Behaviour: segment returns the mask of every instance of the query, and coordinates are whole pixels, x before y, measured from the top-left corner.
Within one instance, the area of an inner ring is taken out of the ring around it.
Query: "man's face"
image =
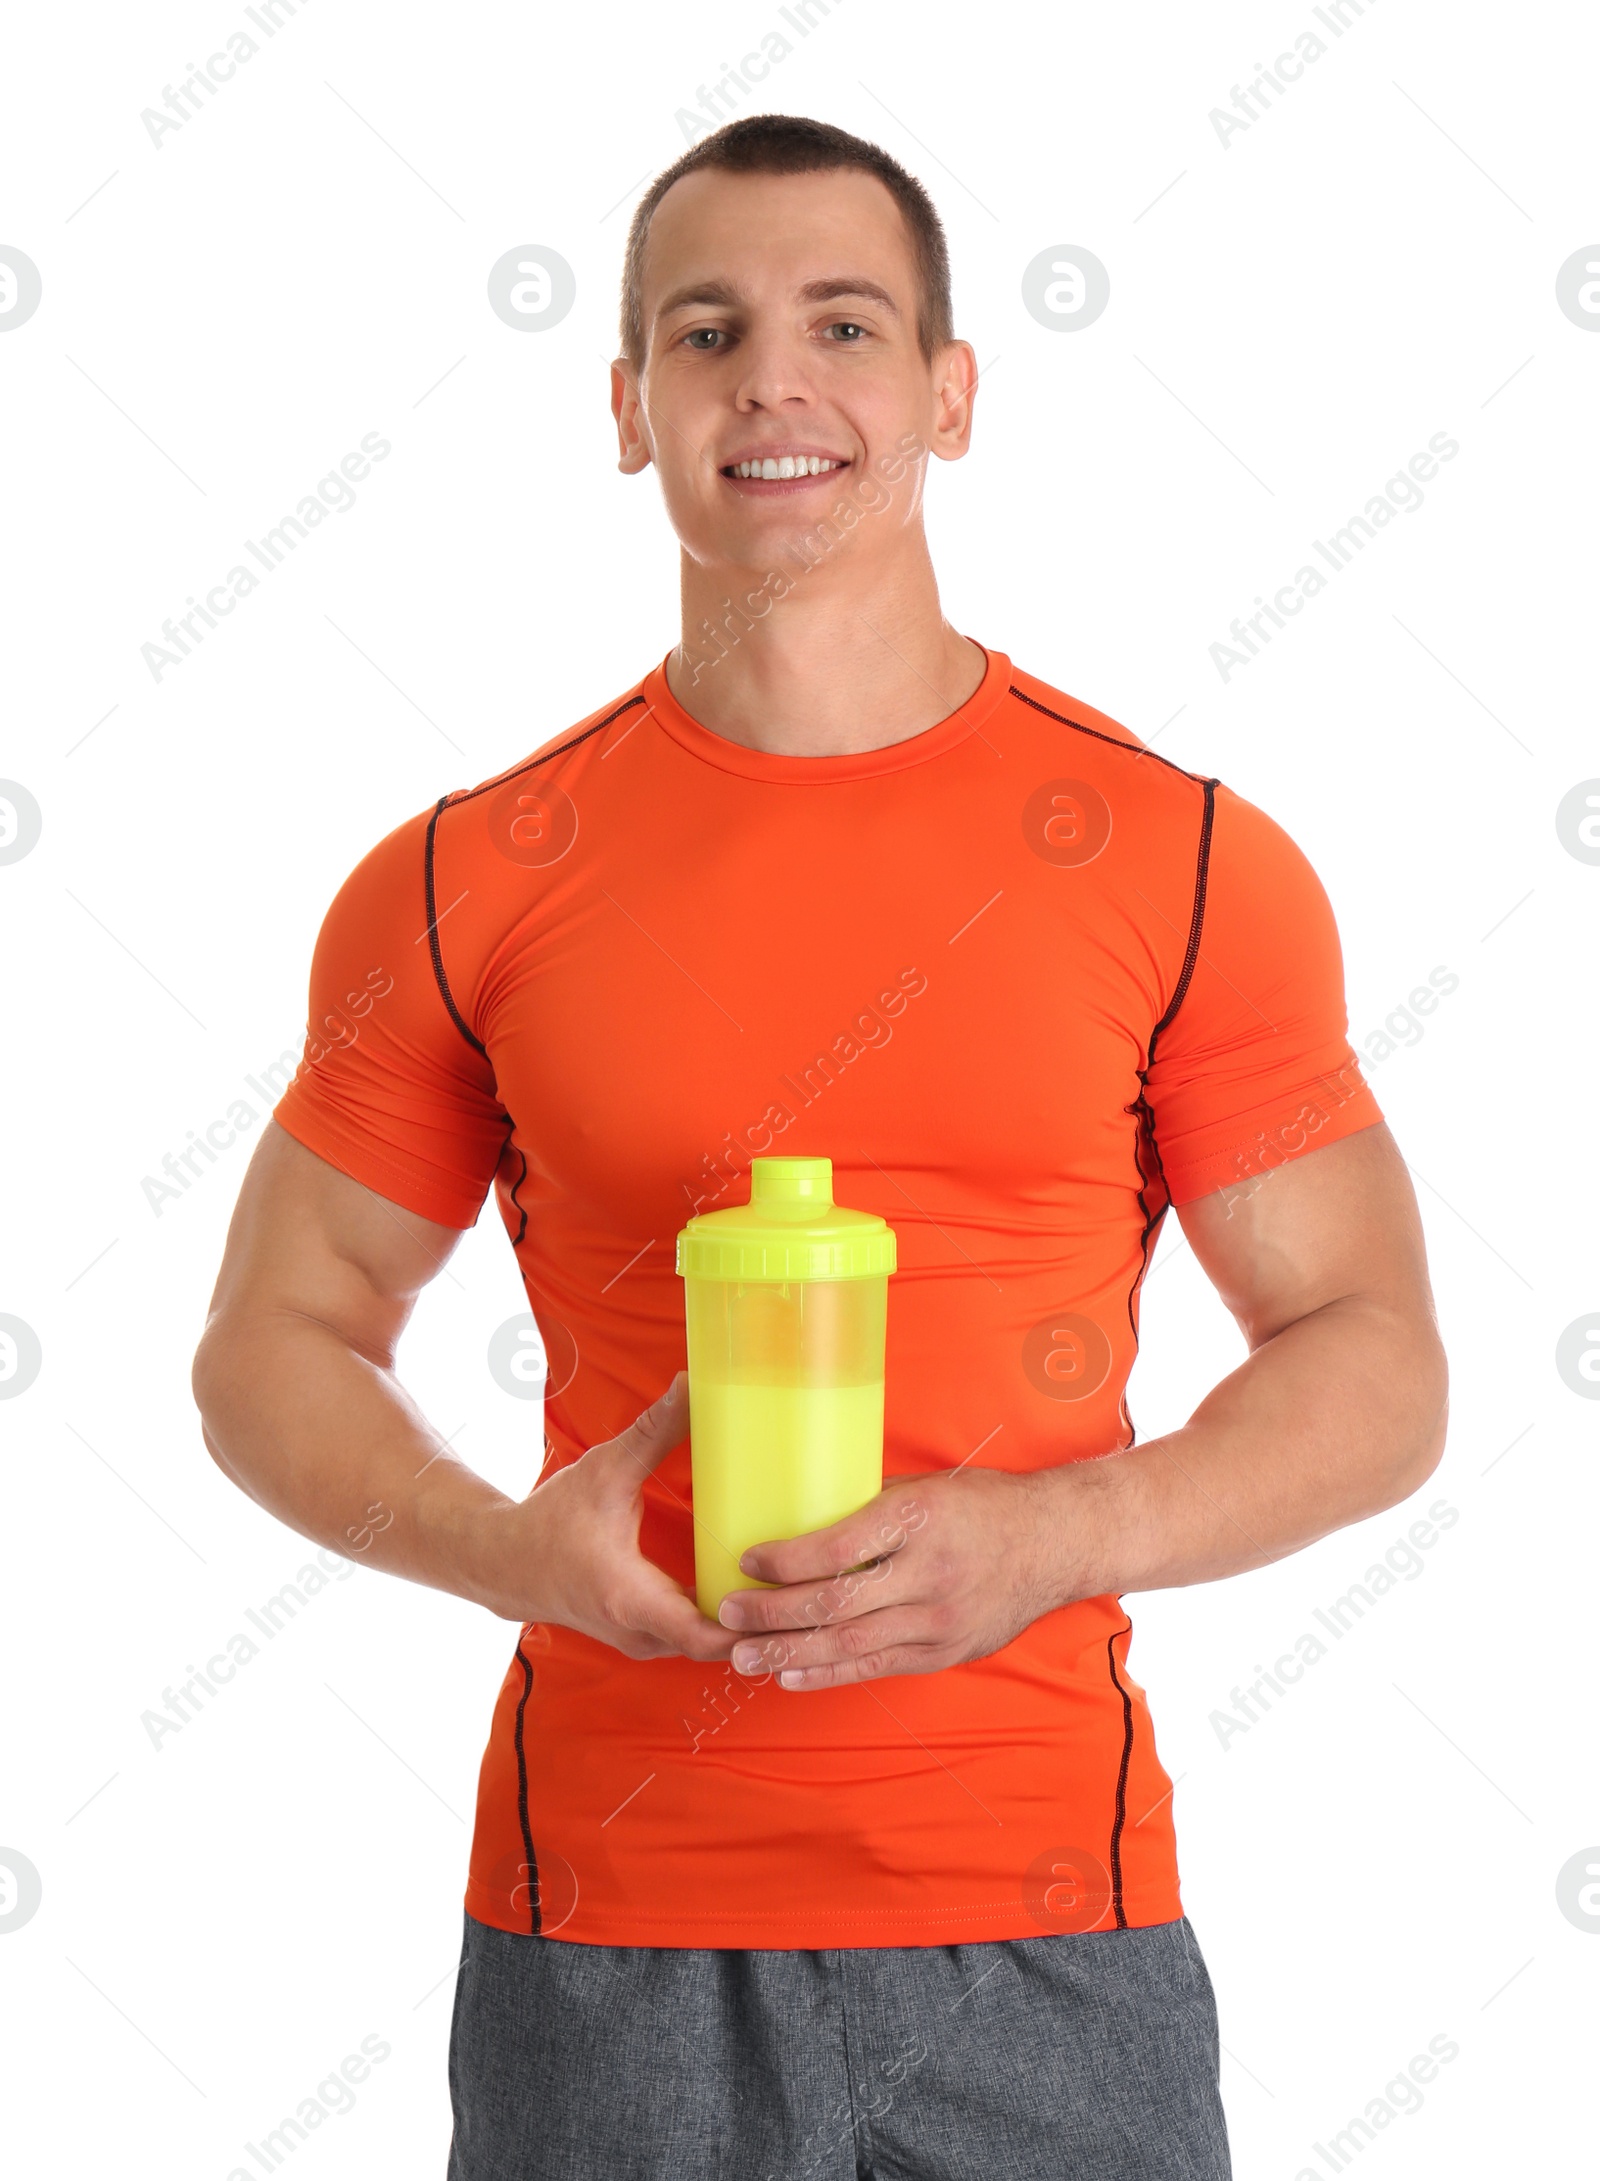
[[[705,565],[770,570],[780,544],[810,531],[845,500],[874,520],[852,524],[841,560],[862,574],[862,556],[883,555],[917,521],[927,453],[948,459],[966,451],[971,401],[949,402],[948,383],[971,353],[959,342],[929,361],[917,345],[918,288],[910,240],[895,200],[874,175],[850,169],[803,175],[740,175],[705,168],[674,184],[657,209],[649,232],[642,300],[646,356],[637,378],[620,364],[612,379],[625,472],[656,464],[670,520],[687,555]]]

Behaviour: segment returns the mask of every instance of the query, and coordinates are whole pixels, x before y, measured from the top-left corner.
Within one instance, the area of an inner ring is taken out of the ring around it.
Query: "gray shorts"
[[[981,1943],[802,1950],[701,1949],[584,1944],[506,1933],[467,1916],[448,2060],[455,2125],[447,2181],[972,2181],[1227,2181],[1231,2171],[1218,2079],[1218,2029],[1212,1985],[1188,1919],[1152,1926]]]

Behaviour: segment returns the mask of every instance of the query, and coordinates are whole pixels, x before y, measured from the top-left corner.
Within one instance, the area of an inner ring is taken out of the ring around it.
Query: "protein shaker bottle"
[[[826,1157],[753,1158],[750,1202],[694,1216],[676,1237],[676,1270],[684,1277],[697,1603],[713,1620],[728,1590],[758,1586],[737,1565],[750,1545],[823,1528],[868,1504],[882,1489],[887,1278],[896,1268],[896,1236],[881,1217],[832,1203],[832,1160]]]

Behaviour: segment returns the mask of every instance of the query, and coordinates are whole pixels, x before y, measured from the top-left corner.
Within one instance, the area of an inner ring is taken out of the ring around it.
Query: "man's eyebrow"
[[[668,294],[658,307],[657,316],[664,317],[687,307],[734,307],[744,299],[732,283],[713,279],[696,281]]]
[[[900,312],[894,297],[878,283],[860,275],[807,283],[800,291],[802,299],[809,302],[823,303],[858,297],[878,303],[898,319]]]
[[[897,318],[901,315],[894,297],[880,284],[865,277],[854,275],[818,280],[805,284],[799,291],[800,299],[811,304],[858,298],[878,304]],[[662,319],[688,308],[736,308],[748,300],[731,282],[715,279],[695,281],[668,294],[658,307],[657,316]]]

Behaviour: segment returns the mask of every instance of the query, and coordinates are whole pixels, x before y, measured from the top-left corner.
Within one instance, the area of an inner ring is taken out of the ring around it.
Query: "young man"
[[[299,1532],[485,1606],[519,1628],[482,1769],[451,2052],[454,2181],[566,2176],[1191,2177],[1228,2173],[1211,1983],[1180,1901],[1171,1811],[1120,1595],[1254,1568],[1411,1494],[1442,1451],[1446,1379],[1408,1176],[1347,1043],[1338,934],[1319,880],[1262,812],[944,621],[921,522],[928,467],[967,451],[976,381],[972,348],[952,338],[944,237],[923,190],[880,150],[814,122],[760,116],[701,142],[647,192],[630,235],[613,399],[624,472],[655,468],[682,551],[682,642],[535,753],[388,832],[339,890],[317,942],[307,1053],[246,1178],[194,1378],[209,1450],[252,1496]],[[678,1228],[697,1210],[744,1200],[748,1159],[768,1151],[832,1157],[838,1198],[893,1225],[884,1496],[829,1530],[760,1547],[714,1623],[695,1609]],[[393,1375],[397,1337],[493,1182],[548,1356],[546,1466],[526,1500],[506,1499],[442,1447]],[[1170,1206],[1251,1350],[1181,1429],[1139,1445],[1121,1393],[1136,1349],[1140,1286]]]

